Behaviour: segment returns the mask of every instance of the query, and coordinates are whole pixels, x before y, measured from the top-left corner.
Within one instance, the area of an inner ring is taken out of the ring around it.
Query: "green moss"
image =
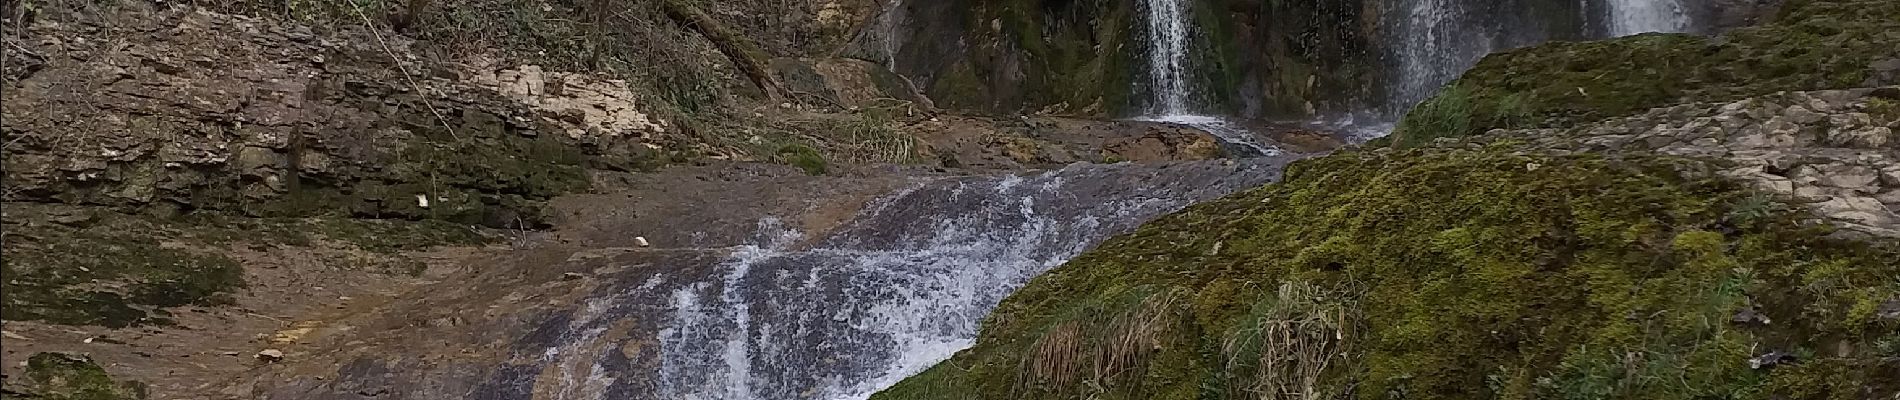
[[[987,398],[1252,398],[1263,378],[1297,376],[1284,371],[1264,375],[1233,362],[1257,355],[1233,344],[1268,326],[1312,326],[1313,321],[1331,321],[1344,352],[1316,378],[1322,392],[1401,398],[1764,398],[1822,398],[1845,387],[1887,394],[1900,388],[1873,377],[1884,371],[1875,344],[1900,327],[1900,321],[1866,318],[1852,311],[1869,299],[1899,298],[1900,248],[1827,239],[1828,229],[1799,223],[1800,214],[1776,210],[1743,222],[1728,217],[1753,194],[1731,182],[1681,175],[1685,162],[1668,158],[1523,155],[1499,148],[1483,150],[1402,151],[1385,154],[1347,153],[1295,163],[1284,182],[1190,208],[1118,237],[1035,280],[1005,301],[985,322],[977,346],[945,363],[876,397],[880,399]],[[1186,302],[1184,321],[1146,366],[1139,389],[1083,383],[1023,393],[1016,377],[1036,341],[1080,316],[1129,314],[1128,295],[1144,288],[1177,288]],[[1750,369],[1749,359],[1773,350],[1805,355],[1797,365],[1843,363],[1873,368],[1810,390],[1816,367]],[[1731,323],[1734,313],[1752,305],[1773,319],[1769,326]],[[1289,303],[1280,289],[1296,283],[1330,295],[1291,298],[1335,300]],[[969,388],[963,391],[934,391],[928,386]]]
[[[6,274],[4,318],[10,320],[41,320],[53,323],[115,327],[166,322],[164,315],[148,311],[157,308],[191,305],[222,305],[230,302],[229,292],[243,285],[241,268],[229,257],[162,246],[157,238],[130,233],[30,231],[26,233],[10,232],[3,265]]]
[[[80,355],[57,353],[38,353],[28,359],[26,367],[26,382],[29,386],[20,391],[28,397],[52,400],[139,400],[147,398],[148,394],[144,384],[137,382],[116,382],[98,365],[88,358]]]
[[[794,143],[782,146],[775,153],[775,158],[780,162],[798,167],[811,175],[825,175],[828,170],[828,163],[822,154],[808,145]]]
[[[357,217],[387,219],[436,220],[504,228],[530,228],[543,225],[541,202],[562,194],[583,191],[592,185],[584,166],[592,159],[573,145],[551,136],[523,137],[506,128],[491,115],[468,111],[488,118],[465,116],[464,120],[482,120],[454,134],[436,128],[412,139],[387,159],[376,174],[339,179],[303,178],[282,196],[263,201],[251,200],[231,191],[205,191],[193,201],[202,208],[243,211],[254,216],[278,218],[329,217]],[[427,197],[427,207],[417,197]]]
[[[1873,117],[1879,122],[1891,123],[1900,122],[1900,99],[1875,97],[1870,99],[1866,106],[1865,111]]]
[[[394,254],[444,245],[475,245],[491,239],[464,226],[435,221],[420,222],[337,219],[272,219],[240,218],[211,214],[195,214],[172,219],[126,214],[101,210],[8,202],[5,222],[6,244],[0,266],[7,278],[0,296],[0,315],[9,320],[37,320],[51,323],[119,327],[169,323],[167,308],[192,305],[215,306],[230,304],[234,293],[245,285],[242,266],[227,254],[232,246],[314,246],[318,238],[372,255],[329,267],[395,273],[419,272],[416,264]]]
[[[1813,0],[1790,2],[1782,19],[1770,25],[1739,29],[1714,39],[1688,35],[1649,34],[1595,42],[1556,42],[1489,56],[1435,97],[1419,105],[1402,120],[1391,141],[1398,146],[1415,146],[1436,138],[1478,134],[1493,129],[1532,126],[1564,126],[1639,113],[1648,109],[1686,101],[1724,101],[1785,91],[1831,89],[1867,86],[1873,62],[1900,56],[1900,37],[1891,33],[1900,30],[1900,3],[1883,0]]]

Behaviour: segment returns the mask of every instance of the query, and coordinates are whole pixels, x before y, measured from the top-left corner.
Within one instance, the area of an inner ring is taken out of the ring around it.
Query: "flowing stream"
[[[1190,49],[1194,33],[1189,0],[1141,0],[1148,17],[1150,115],[1141,119],[1195,126],[1260,155],[1242,160],[1159,165],[1082,165],[1036,174],[926,180],[875,202],[837,228],[824,232],[802,232],[777,218],[761,221],[751,242],[711,261],[681,262],[685,266],[623,277],[589,298],[585,306],[545,323],[548,340],[519,349],[558,369],[561,380],[555,399],[657,398],[695,400],[860,399],[935,364],[972,345],[981,320],[1012,291],[1111,236],[1188,205],[1276,180],[1283,165],[1295,158],[1222,118],[1195,114]],[[1397,97],[1411,103],[1422,99],[1498,46],[1499,29],[1487,29],[1457,0],[1402,0],[1395,23],[1399,63]],[[1688,28],[1677,0],[1613,0],[1614,33],[1678,31]],[[602,345],[610,333],[630,330],[657,342]],[[536,382],[542,367],[498,374],[497,382]],[[893,0],[882,24],[896,24],[899,1]]]
[[[1132,229],[1157,216],[1275,179],[1290,156],[1158,165],[1079,165],[1036,174],[933,179],[875,201],[843,224],[826,232],[801,232],[777,218],[761,221],[750,243],[710,262],[662,261],[667,267],[613,277],[579,309],[546,322],[545,345],[517,349],[563,371],[559,399],[683,399],[716,400],[861,399],[971,346],[980,322],[1003,298],[1035,276],[1070,259],[1112,235]],[[542,366],[497,379],[506,382],[546,382]],[[615,335],[629,325],[633,335]],[[641,337],[658,341],[643,346]]]
[[[1427,98],[1493,50],[1496,42],[1495,31],[1481,28],[1484,24],[1468,11],[1466,2],[1455,0],[1400,0],[1398,8],[1384,18],[1393,33],[1387,39],[1397,58],[1392,82],[1388,86],[1394,109],[1399,112]]]
[[[1187,0],[1145,0],[1143,5],[1148,15],[1147,22],[1149,45],[1149,75],[1153,101],[1152,107],[1154,115],[1162,117],[1189,115],[1189,98],[1193,95],[1188,76],[1188,48],[1191,43],[1191,25],[1188,19]]]

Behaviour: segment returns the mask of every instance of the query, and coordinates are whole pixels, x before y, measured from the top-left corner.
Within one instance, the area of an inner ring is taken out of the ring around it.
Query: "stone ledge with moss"
[[[1703,162],[1664,156],[1551,155],[1516,151],[1506,142],[1479,149],[1351,152],[1294,164],[1283,182],[1185,210],[1116,239],[1037,279],[1004,302],[985,323],[977,346],[874,397],[880,399],[989,398],[1205,399],[1293,396],[1317,398],[1881,398],[1900,390],[1890,378],[1900,369],[1900,246],[1827,238],[1834,227],[1772,203],[1757,202],[1744,186],[1704,172]]]

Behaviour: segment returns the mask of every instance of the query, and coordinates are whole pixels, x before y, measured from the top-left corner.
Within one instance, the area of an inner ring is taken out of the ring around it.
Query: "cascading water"
[[[1679,0],[1608,0],[1610,33],[1615,36],[1623,36],[1654,32],[1683,32],[1689,29],[1690,21]]]
[[[905,14],[903,0],[888,0],[878,18],[878,27],[882,34],[879,35],[885,67],[893,71],[898,71],[897,59],[900,47],[905,38],[901,36],[900,24],[905,20]]]
[[[1601,38],[1651,32],[1682,32],[1691,29],[1692,22],[1684,10],[1683,0],[1586,0],[1569,5],[1585,15],[1592,10],[1605,10],[1600,26],[1550,26],[1549,21],[1525,16],[1552,17],[1547,9],[1564,3],[1556,1],[1542,2],[1537,1],[1496,3],[1465,0],[1400,0],[1381,17],[1381,41],[1385,43],[1392,71],[1386,84],[1387,114],[1396,117],[1427,98],[1492,52],[1539,43],[1556,37]],[[1586,22],[1595,18],[1586,16],[1577,19],[1579,25],[1594,25]]]
[[[1147,13],[1149,48],[1149,83],[1152,100],[1150,115],[1140,118],[1146,121],[1170,123],[1191,126],[1209,133],[1246,152],[1261,155],[1276,155],[1281,153],[1277,147],[1267,144],[1255,135],[1235,126],[1223,118],[1196,114],[1191,105],[1194,89],[1189,80],[1189,50],[1192,32],[1187,6],[1190,0],[1144,0],[1143,7]]]
[[[846,223],[816,238],[808,238],[778,220],[763,220],[752,242],[709,266],[671,265],[653,272],[613,277],[580,310],[550,319],[545,347],[526,347],[517,351],[537,356],[539,365],[499,381],[545,382],[547,365],[564,372],[554,392],[562,399],[611,399],[644,398],[723,400],[862,399],[973,344],[980,320],[1007,295],[1033,277],[1068,260],[1110,236],[1176,209],[1270,181],[1292,157],[1259,158],[1164,165],[1079,165],[1035,175],[941,179],[920,184],[872,203]]]
[[[1389,95],[1396,110],[1400,112],[1429,97],[1441,86],[1472,66],[1479,59],[1494,50],[1492,30],[1477,28],[1483,26],[1472,19],[1462,2],[1457,0],[1404,0],[1385,19],[1394,28],[1386,38],[1397,51],[1396,71]]]
[[[1188,100],[1192,89],[1188,83],[1187,50],[1190,43],[1190,33],[1187,17],[1187,0],[1146,0],[1145,7],[1148,14],[1148,30],[1151,53],[1149,59],[1150,82],[1152,91],[1154,116],[1171,116],[1190,115]]]

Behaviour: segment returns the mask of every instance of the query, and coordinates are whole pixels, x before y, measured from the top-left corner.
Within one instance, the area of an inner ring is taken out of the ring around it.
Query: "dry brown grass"
[[[1081,375],[1081,367],[1084,360],[1083,345],[1083,321],[1067,321],[1050,328],[1031,347],[1029,356],[1023,359],[1024,367],[1020,368],[1023,387],[1045,386],[1059,388],[1070,387],[1077,383]]]
[[[1292,399],[1308,400],[1344,398],[1346,393],[1332,391],[1339,386],[1322,384],[1325,380],[1343,370],[1342,366],[1353,361],[1352,337],[1359,320],[1351,291],[1324,289],[1305,282],[1294,281],[1283,284],[1274,295],[1255,310],[1245,325],[1223,343],[1223,353],[1228,357],[1226,369],[1231,388],[1238,388],[1245,397],[1267,400]]]
[[[1106,384],[1117,382],[1119,378],[1126,376],[1140,376],[1154,354],[1163,348],[1166,334],[1182,321],[1180,297],[1171,291],[1150,295],[1135,307],[1125,311],[1111,321],[1105,336],[1108,340],[1100,348],[1095,361],[1094,381]]]
[[[1154,356],[1166,347],[1168,341],[1184,321],[1184,305],[1177,291],[1150,294],[1132,306],[1110,316],[1091,315],[1056,324],[1043,333],[1030,347],[1028,356],[1023,358],[1018,385],[1018,389],[1039,388],[1059,392],[1088,388],[1090,392],[1126,384],[1139,384]]]

